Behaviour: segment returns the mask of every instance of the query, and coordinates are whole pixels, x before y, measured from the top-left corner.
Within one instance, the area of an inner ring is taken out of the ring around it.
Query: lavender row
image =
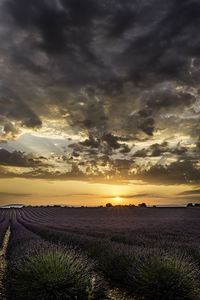
[[[68,299],[75,300],[102,299],[104,292],[104,283],[102,279],[95,271],[95,263],[73,248],[57,246],[43,239],[23,226],[18,221],[21,217],[21,212],[16,210],[12,212],[10,221],[11,233],[7,251],[8,265],[7,279],[6,283],[7,291],[7,299],[31,300]]]
[[[161,219],[156,221],[160,226],[156,224],[149,226],[144,226],[140,223],[140,228],[135,229],[135,227],[124,229],[118,231],[112,230],[107,230],[107,224],[109,221],[104,219],[104,224],[101,229],[97,230],[84,227],[77,227],[77,223],[84,224],[85,218],[81,221],[80,218],[69,218],[70,222],[70,226],[67,226],[66,221],[66,216],[62,217],[62,215],[53,221],[50,217],[47,216],[42,219],[37,215],[38,209],[36,210],[32,209],[30,218],[30,210],[27,209],[23,214],[22,219],[26,221],[47,226],[50,230],[54,230],[65,233],[69,236],[73,235],[74,237],[79,234],[80,235],[91,237],[104,240],[109,240],[118,244],[123,243],[132,246],[139,246],[143,248],[159,248],[167,250],[176,249],[182,252],[186,252],[194,256],[197,262],[200,262],[200,258],[198,249],[200,242],[200,236],[199,227],[200,223],[198,218],[196,218],[196,213],[192,218],[184,219],[186,217],[176,219],[176,222],[168,218]],[[95,219],[97,224],[99,221],[97,216]],[[63,209],[64,213],[69,210]],[[91,215],[88,220],[93,219]],[[51,212],[55,209],[51,207]],[[103,218],[100,214],[99,219]],[[46,212],[50,210],[47,208]],[[146,223],[149,225],[148,220]],[[54,210],[58,211],[58,208]]]
[[[26,222],[21,220],[26,227],[44,238],[44,239],[67,245],[79,246],[82,250],[86,251],[89,256],[99,261],[99,269],[113,282],[117,283],[131,293],[137,299],[159,300],[164,299],[198,299],[199,295],[199,271],[194,262],[188,257],[173,250],[173,254],[165,251],[159,248],[149,250],[141,247],[130,247],[120,244],[113,243],[108,240],[103,240],[81,235],[71,234],[61,231],[50,229],[44,226]],[[163,299],[163,289],[166,290]],[[154,283],[156,281],[156,287]]]
[[[3,242],[5,234],[8,228],[10,219],[10,213],[7,213],[9,212],[5,210],[1,210],[0,213],[0,247],[2,247]]]

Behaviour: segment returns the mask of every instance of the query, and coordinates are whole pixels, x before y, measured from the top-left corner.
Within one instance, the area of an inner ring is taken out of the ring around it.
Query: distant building
[[[0,208],[22,208],[25,206],[22,204],[7,204],[9,205],[0,206]]]

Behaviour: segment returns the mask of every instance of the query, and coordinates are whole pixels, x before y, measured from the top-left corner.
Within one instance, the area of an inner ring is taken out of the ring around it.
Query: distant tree
[[[156,205],[153,205],[153,208],[156,208]]]
[[[137,205],[139,206],[137,207],[147,207],[146,203],[141,203]]]
[[[200,203],[195,203],[194,207],[195,206],[196,207],[200,207]]]
[[[192,203],[188,203],[187,206],[188,207],[193,207],[193,204]]]
[[[110,203],[107,203],[106,206],[107,207],[111,207],[114,206]]]

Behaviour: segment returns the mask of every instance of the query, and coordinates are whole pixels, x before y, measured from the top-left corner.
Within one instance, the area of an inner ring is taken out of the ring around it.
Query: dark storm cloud
[[[131,7],[130,5],[126,5],[128,4],[127,1],[123,1],[125,2],[122,4],[120,9],[113,15],[112,20],[110,31],[110,36],[115,38],[120,37],[131,27],[134,25],[136,12],[130,9]]]
[[[108,145],[109,146],[114,149],[119,149],[121,146],[120,142],[119,144],[118,141],[118,137],[115,136],[109,133],[108,134],[104,134],[102,140],[106,142]]]
[[[198,166],[193,162],[189,160],[184,160],[186,161],[180,161],[174,162],[170,164],[167,166],[160,165],[158,164],[153,166],[146,170],[142,170],[137,172],[137,174],[133,177],[136,179],[140,179],[150,183],[159,184],[168,184],[166,185],[173,184],[199,184],[200,182],[200,170]]]
[[[0,178],[11,178],[13,177],[38,179],[37,178],[52,180],[80,180],[93,182],[97,182],[99,181],[109,183],[117,182],[123,185],[123,179],[127,182],[130,180],[140,180],[149,184],[160,185],[170,185],[183,184],[194,185],[200,183],[200,170],[196,162],[191,160],[185,161],[180,160],[167,165],[155,164],[146,168],[138,166],[134,160],[122,159],[113,159],[105,155],[101,157],[92,159],[91,158],[86,162],[80,162],[73,160],[71,161],[67,160],[68,166],[64,167],[67,171],[56,169],[55,169],[36,159],[31,161],[20,158],[16,159],[15,154],[11,153],[15,159],[12,163],[12,159],[4,158],[2,163],[0,161]],[[27,167],[27,171],[20,172],[6,168],[10,166]],[[177,195],[187,196],[188,195],[198,194],[200,190],[195,190],[187,191]],[[145,195],[147,196],[160,198],[161,196],[154,194]],[[124,196],[134,197],[139,196],[134,194]]]
[[[131,150],[125,143],[123,147],[120,151],[120,153],[125,154],[129,153]]]
[[[171,148],[167,142],[163,142],[162,144],[157,144],[159,143],[153,144],[148,148],[144,148],[135,152],[133,155],[133,157],[144,157],[142,158],[149,157],[157,157],[165,155],[170,154],[174,156],[185,156],[188,151],[188,149],[189,148],[178,145],[172,147]],[[188,155],[187,158],[188,159],[189,159]]]
[[[31,171],[24,176],[36,178],[83,178],[87,176],[112,177],[143,179],[149,182],[175,183],[198,182],[199,170],[197,166],[199,147],[199,91],[198,80],[200,73],[199,57],[200,53],[200,38],[199,34],[200,20],[200,4],[197,0],[169,1],[151,0],[147,1],[115,0],[6,0],[1,5],[0,16],[2,28],[0,35],[1,40],[0,53],[2,59],[0,63],[0,142],[16,139],[23,130],[45,130],[48,122],[52,124],[48,129],[60,135],[68,133],[80,137],[73,140],[62,157],[63,162],[73,164],[71,172],[59,171],[50,175],[51,171],[43,168],[43,161],[36,157],[29,158],[26,154],[21,152],[3,153],[2,164],[15,166],[34,167],[38,164],[38,170]],[[159,164],[153,165],[151,159],[165,156],[179,161],[165,165]],[[150,159],[142,165],[148,164],[148,168],[142,167],[133,160]],[[188,141],[181,144],[173,140],[182,137]],[[152,146],[142,145],[143,141]],[[189,146],[196,143],[196,148]],[[137,142],[135,149],[133,143]]]
[[[108,154],[112,154],[112,150],[117,150],[121,148],[120,153],[125,154],[130,152],[131,151],[129,147],[124,143],[119,143],[120,140],[121,142],[121,137],[113,135],[114,134],[108,133],[101,135],[97,135],[96,137],[90,134],[88,138],[83,141],[76,144],[70,144],[69,147],[74,149],[75,151],[79,152],[84,151],[90,155],[98,153],[94,149],[98,149],[102,152],[100,153]]]
[[[6,141],[8,138],[13,139],[15,139],[20,132],[20,130],[10,122],[9,123],[7,119],[6,121],[2,121],[3,128],[2,133],[0,140],[0,142],[6,142]]]
[[[139,157],[143,158],[147,156],[148,150],[146,149],[142,149],[137,151],[136,151],[133,156],[134,157]]]
[[[33,167],[46,166],[45,158],[43,157],[38,157],[30,154],[26,154],[19,151],[16,151],[10,152],[4,149],[0,149],[0,165],[5,166],[27,167]]]
[[[177,0],[164,3],[160,1],[150,1],[148,5],[144,5],[138,17],[138,23],[142,22],[145,29],[138,37],[138,38],[131,42],[125,53],[128,62],[130,63],[130,58],[133,65],[130,75],[133,79],[139,82],[143,81],[144,78],[149,79],[150,74],[156,74],[163,78],[169,79],[186,78],[188,74],[188,57],[199,56],[199,39],[198,30],[200,23],[199,19],[200,5],[198,1],[179,1]],[[150,77],[154,80],[158,80],[158,77],[154,78]]]
[[[0,139],[6,139],[7,137],[13,139],[18,135],[20,131],[19,127],[34,128],[38,128],[42,126],[42,123],[37,114],[22,101],[18,95],[3,83],[1,83],[0,86],[0,123],[3,127],[3,133]],[[16,124],[12,122],[18,122]]]
[[[147,135],[152,136],[154,131],[154,119],[152,118],[146,118],[144,122],[141,122],[143,123],[139,126],[139,130],[140,129],[147,134]]]
[[[90,44],[92,41],[92,35],[90,32],[92,23],[95,17],[98,17],[102,12],[102,8],[98,5],[98,1],[95,2],[90,0],[82,1],[78,0],[72,1],[59,0],[55,1],[51,0],[49,1],[41,0],[32,1],[18,0],[20,1],[12,0],[8,0],[5,5],[7,10],[11,15],[19,27],[23,28],[27,28],[31,30],[37,30],[42,39],[36,43],[36,46],[44,50],[51,55],[69,54],[73,55],[77,50],[80,51],[84,57],[96,63],[97,59],[90,49]],[[27,64],[31,67],[28,61],[24,63]]]
[[[164,109],[172,107],[174,110],[174,107],[181,106],[188,106],[192,104],[196,100],[195,97],[188,93],[178,92],[180,93],[168,91],[163,92],[159,91],[155,91],[157,92],[152,93],[152,95],[149,95],[149,99],[147,101],[147,108],[149,108],[149,110],[157,110]]]
[[[22,174],[17,174],[11,171],[3,170],[0,173],[0,177],[5,178],[19,177],[20,178],[38,179],[57,180],[88,180],[85,174],[79,169],[78,165],[74,164],[73,163],[70,171],[63,172],[51,170],[42,166],[40,166],[30,171],[21,173]]]
[[[48,3],[44,1],[25,1],[23,0],[17,1],[7,1],[5,5],[15,21],[17,25],[23,28],[26,27],[39,29],[43,40],[40,46],[44,47],[46,51],[52,52],[56,52],[65,51],[67,47],[65,39],[64,29],[68,22],[67,19],[67,15],[65,15],[64,11],[59,11],[56,7],[56,2],[50,1],[48,6]]]
[[[186,20],[180,16],[179,11],[186,9],[185,13],[190,17],[190,10],[192,14],[199,10],[199,5],[195,2],[187,2],[162,4],[157,1],[150,1],[148,5],[146,1],[136,2],[124,1],[122,6],[121,1],[93,1],[89,0],[83,1],[77,0],[71,1],[67,0],[63,1],[43,1],[8,0],[5,4],[6,10],[20,28],[24,29],[32,35],[32,41],[33,43],[35,38],[35,46],[43,49],[54,58],[55,62],[59,68],[56,71],[61,73],[64,80],[68,81],[61,64],[60,58],[56,58],[57,54],[63,54],[63,66],[70,66],[70,60],[73,59],[73,64],[70,68],[70,83],[76,78],[76,85],[83,84],[87,82],[97,94],[97,89],[103,90],[107,94],[112,90],[118,91],[119,86],[123,85],[125,82],[120,73],[126,69],[127,75],[135,69],[136,77],[140,77],[140,72],[144,73],[141,79],[148,74],[148,68],[152,65],[151,73],[160,73],[156,67],[158,64],[162,65],[161,57],[164,56],[168,49],[177,48],[176,37],[179,39],[179,33],[185,30],[188,34],[189,40],[189,30],[194,30],[193,26],[199,22],[195,13],[195,18]],[[117,46],[119,51],[108,53],[102,49],[102,55],[98,52],[96,48],[98,44],[93,43],[96,38],[100,39],[100,47],[104,47],[111,40],[115,43],[117,38],[120,38],[125,49],[121,49],[120,45]],[[164,94],[165,99],[161,99],[159,103],[155,104],[153,99],[149,101],[149,106],[153,105],[174,106],[176,101],[172,100]],[[118,70],[118,75],[114,75],[113,70],[114,64],[109,69],[106,65],[108,55],[113,55],[113,62]],[[146,133],[152,136],[153,128],[152,119],[150,119],[143,125],[141,125],[141,129],[147,125]],[[86,118],[84,122],[87,128],[93,126],[95,122]],[[29,70],[34,70],[28,60],[23,62]],[[192,56],[189,52],[185,50],[183,61]],[[125,33],[133,34],[133,39],[127,38]],[[174,68],[176,68],[178,58],[174,59]],[[74,73],[73,69],[78,68],[77,62],[79,65],[79,71]],[[88,72],[81,73],[84,65]],[[192,46],[186,43],[184,49]],[[170,43],[166,43],[168,39],[174,41]],[[120,63],[126,57],[124,65]],[[154,58],[152,62],[152,56],[157,56],[157,60]],[[178,21],[175,17],[178,13]],[[36,35],[32,34],[36,30]],[[154,33],[159,30],[159,34]],[[23,63],[20,59],[18,63]],[[182,67],[186,67],[186,62]],[[94,111],[91,106],[90,110]],[[156,65],[152,64],[156,61]],[[174,27],[177,28],[174,32]],[[18,61],[17,57],[14,58]]]
[[[70,0],[53,0],[49,1],[41,0],[30,1],[20,0],[9,0],[5,2],[6,10],[20,28],[31,31],[36,30],[41,39],[35,41],[35,46],[40,47],[48,53],[52,55],[63,54],[69,55],[73,57],[77,54],[82,56],[81,61],[84,57],[90,64],[98,64],[102,67],[105,66],[106,57],[99,59],[100,55],[97,55],[93,40],[102,32],[105,35],[99,35],[106,46],[106,39],[111,40],[115,43],[119,37],[124,44],[123,47],[118,46],[119,50],[118,53],[113,53],[115,62],[119,61],[116,67],[127,71],[128,79],[136,79],[142,81],[150,74],[158,75],[155,81],[161,80],[163,76],[170,79],[175,76],[182,78],[183,74],[188,75],[188,58],[199,56],[199,37],[198,30],[200,23],[199,19],[200,5],[197,1],[168,1],[167,4],[157,0],[136,2],[124,1],[123,4],[118,0],[114,1]],[[125,36],[129,33],[130,37]]]
[[[80,145],[87,147],[96,148],[98,148],[100,143],[98,139],[94,139],[94,138],[91,134],[88,139],[87,139],[82,142],[80,142]]]
[[[155,156],[159,156],[169,151],[169,148],[167,148],[167,144],[168,146],[167,142],[164,142],[164,143],[160,145],[158,144],[154,144],[149,147],[150,155],[154,157]]]
[[[17,94],[9,88],[2,82],[0,86],[0,107],[1,115],[9,119],[14,120],[20,121],[22,120],[26,126],[35,128],[33,127],[41,126],[41,122],[36,115],[20,98]]]

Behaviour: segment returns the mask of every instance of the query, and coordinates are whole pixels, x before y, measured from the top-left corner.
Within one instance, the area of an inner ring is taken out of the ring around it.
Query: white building
[[[7,204],[9,205],[0,206],[0,208],[22,208],[25,206],[22,204]]]

